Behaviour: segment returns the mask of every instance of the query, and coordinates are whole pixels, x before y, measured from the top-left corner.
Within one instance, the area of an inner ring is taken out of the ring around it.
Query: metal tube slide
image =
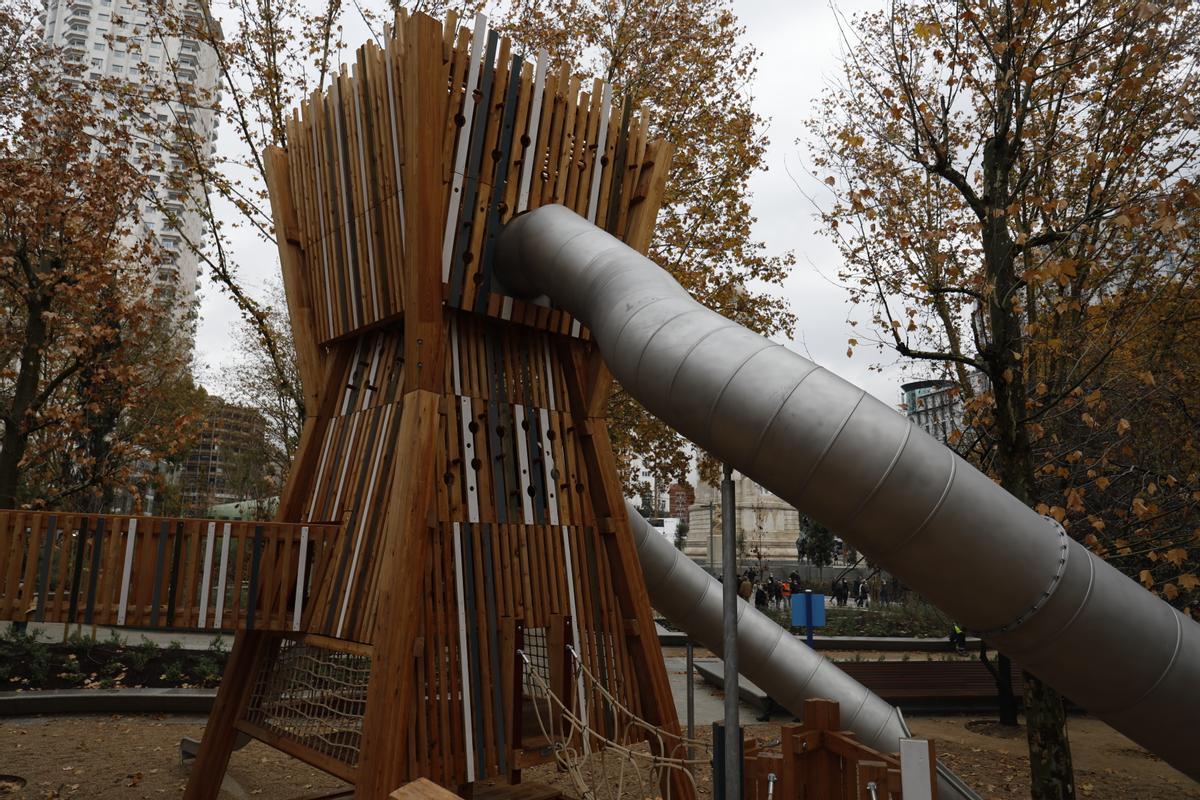
[[[900,712],[742,599],[737,597],[737,655],[740,671],[786,709],[800,717],[806,698],[836,699],[840,706],[842,728],[853,731],[861,742],[877,750],[893,753],[899,751],[899,739],[910,735]],[[639,561],[652,605],[693,639],[724,658],[722,629],[723,585],[681,552],[629,505],[627,509]],[[939,762],[939,797],[978,800],[978,796]]]
[[[1057,522],[1037,514],[891,408],[819,366],[697,304],[670,275],[627,246],[562,206],[546,206],[513,219],[500,238],[496,267],[499,278],[517,296],[545,294],[589,327],[614,377],[648,409],[698,444],[854,543],[860,551],[1058,690],[1194,779],[1200,779],[1200,626],[1145,590],[1068,537]]]

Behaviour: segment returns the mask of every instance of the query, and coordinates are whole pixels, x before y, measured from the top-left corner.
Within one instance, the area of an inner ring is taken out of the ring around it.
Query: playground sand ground
[[[26,788],[7,795],[0,787],[1,798],[93,798],[97,800],[180,797],[188,774],[178,757],[179,737],[200,737],[204,720],[198,717],[98,716],[6,719],[0,721],[0,774],[15,774],[28,780]],[[1144,800],[1200,799],[1200,787],[1096,720],[1072,717],[1071,734],[1080,797]],[[1011,800],[1027,797],[1024,735],[1007,736],[989,735],[986,724],[971,724],[968,717],[910,718],[914,734],[935,739],[940,756],[987,799]],[[233,756],[223,800],[283,800],[343,785],[337,780],[254,741]],[[524,772],[527,780],[568,785],[566,777],[547,767]],[[778,724],[749,725],[751,734],[766,741],[778,737]],[[701,780],[700,798],[710,796],[707,778]]]

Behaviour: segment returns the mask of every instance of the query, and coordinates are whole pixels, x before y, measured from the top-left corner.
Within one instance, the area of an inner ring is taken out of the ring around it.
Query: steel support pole
[[[722,495],[722,525],[723,579],[724,583],[723,610],[724,706],[724,800],[741,800],[741,764],[737,638],[737,611],[738,583],[736,553],[736,500],[731,465],[725,464],[723,468]]]
[[[686,712],[687,734],[689,742],[695,739],[695,715],[694,692],[695,687],[694,674],[694,643],[689,635],[686,645]],[[687,756],[690,761],[695,758],[694,747],[689,743],[687,750]],[[694,768],[689,764],[689,770],[694,772]]]

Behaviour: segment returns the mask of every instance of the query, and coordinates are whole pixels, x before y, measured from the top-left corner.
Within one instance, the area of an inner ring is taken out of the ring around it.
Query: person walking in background
[[[793,581],[790,579],[783,582],[781,587],[782,601],[784,608],[790,612],[790,601],[793,591]]]
[[[753,584],[748,574],[743,575],[738,589],[738,595],[748,602],[751,600],[753,593]]]

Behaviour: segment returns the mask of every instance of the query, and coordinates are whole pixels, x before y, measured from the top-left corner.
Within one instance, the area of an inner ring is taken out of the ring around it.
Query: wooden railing
[[[852,732],[839,730],[839,704],[828,700],[813,699],[805,702],[803,718],[804,724],[781,725],[779,750],[767,750],[755,741],[747,741],[744,751],[744,800],[797,800],[899,800],[903,798],[900,760],[897,756],[872,749],[858,741]],[[920,742],[927,750],[929,775],[914,776],[923,789],[921,794],[907,800],[936,800],[935,752],[931,742]],[[771,775],[774,775],[774,790],[770,791]]]
[[[325,562],[332,557],[341,527],[333,524],[305,524],[22,511],[0,511],[0,620],[65,623],[162,629],[230,630],[240,628],[299,630],[313,575],[323,574]]]

